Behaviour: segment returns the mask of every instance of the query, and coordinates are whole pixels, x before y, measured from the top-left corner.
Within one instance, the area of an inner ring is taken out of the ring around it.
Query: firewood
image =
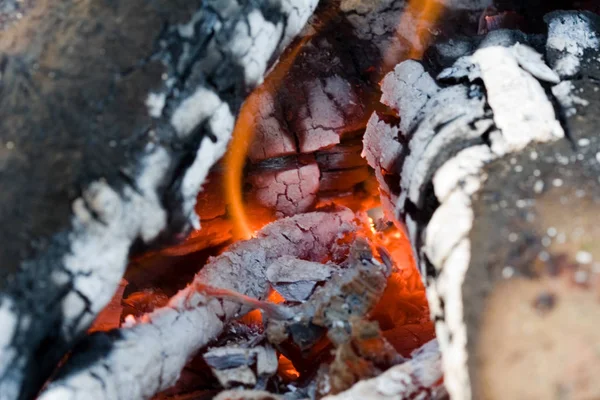
[[[2,280],[0,299],[0,321],[5,330],[0,339],[0,392],[4,399],[28,399],[35,394],[63,355],[86,330],[117,289],[133,244],[137,249],[173,241],[198,223],[193,211],[197,194],[210,168],[224,152],[239,108],[247,93],[261,82],[266,69],[301,29],[316,5],[316,1],[227,2],[187,1],[93,1],[27,2],[23,18],[4,26],[0,36],[0,126],[3,161],[2,186],[8,188],[0,201]]]
[[[105,334],[97,334],[86,338],[57,376],[39,398],[45,400],[62,398],[101,399],[126,398],[131,400],[148,398],[174,384],[187,360],[200,349],[221,333],[225,324],[234,318],[247,312],[251,308],[226,300],[221,300],[204,294],[196,288],[207,286],[226,289],[259,300],[267,295],[269,287],[266,277],[266,267],[284,254],[311,261],[319,261],[331,257],[336,262],[348,252],[347,244],[337,242],[346,235],[352,236],[355,228],[354,215],[349,209],[333,212],[314,212],[280,220],[268,225],[256,234],[256,238],[235,243],[226,252],[212,259],[196,276],[193,283],[172,298],[167,306],[159,309],[131,323],[129,327]]]
[[[405,142],[398,157],[402,165],[396,170],[400,184],[395,209],[390,210],[406,220],[424,280],[442,354],[445,384],[452,399],[548,398],[562,396],[594,398],[600,396],[600,387],[587,371],[595,371],[600,359],[581,355],[600,343],[595,332],[598,322],[596,253],[592,245],[597,234],[593,221],[599,196],[596,123],[600,110],[597,84],[600,17],[586,12],[555,12],[544,17],[549,27],[545,37],[504,30],[493,31],[483,38],[477,38],[450,57],[449,46],[437,43],[427,69],[410,60],[399,65],[382,86],[385,103],[404,121],[403,111],[409,116],[404,128],[381,119],[369,127],[371,136],[393,129]],[[412,108],[403,98],[423,98]],[[445,65],[435,65],[434,60],[444,60]]]

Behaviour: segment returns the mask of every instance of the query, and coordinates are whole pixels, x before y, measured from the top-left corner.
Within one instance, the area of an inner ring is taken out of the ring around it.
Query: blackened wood
[[[0,36],[0,125],[3,192],[0,196],[1,277],[0,282],[0,321],[4,332],[0,339],[0,391],[2,399],[29,398],[34,395],[59,360],[87,328],[96,315],[111,298],[121,279],[129,252],[181,238],[197,220],[193,212],[194,200],[209,169],[223,153],[241,102],[261,80],[266,69],[304,24],[316,2],[154,1],[78,2],[37,0],[21,18],[3,26]]]

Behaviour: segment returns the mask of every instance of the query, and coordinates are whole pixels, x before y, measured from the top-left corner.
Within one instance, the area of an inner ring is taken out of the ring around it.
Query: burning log
[[[247,297],[251,303],[266,297],[269,288],[266,273],[267,267],[282,256],[286,255],[309,261],[322,261],[330,258],[335,262],[347,252],[347,244],[337,242],[346,234],[351,235],[355,229],[353,213],[348,209],[335,212],[315,212],[280,220],[265,227],[254,239],[235,243],[223,254],[212,259],[196,276],[193,283],[173,297],[166,307],[158,309],[135,322],[129,327],[107,333],[99,333],[86,338],[57,376],[39,398],[45,400],[66,398],[97,399],[125,398],[130,399],[146,399],[174,384],[187,360],[201,348],[218,336],[226,323],[250,310],[239,303],[210,297],[210,287],[222,288],[221,292],[238,293]]]
[[[134,243],[136,250],[181,238],[197,220],[193,212],[197,194],[210,168],[223,153],[232,130],[236,113],[246,94],[261,82],[264,72],[302,27],[314,8],[317,1],[220,2],[152,1],[26,2],[30,7],[18,22],[4,24],[4,1],[0,21],[4,28],[0,41],[0,131],[2,135],[2,177],[5,189],[0,214],[2,244],[0,257],[3,261],[0,301],[0,392],[4,399],[27,399],[34,395],[62,356],[87,329],[99,311],[108,303],[118,286]]]
[[[396,207],[387,211],[405,218],[424,280],[442,354],[445,384],[452,398],[550,398],[558,396],[600,397],[600,387],[590,374],[600,362],[597,357],[583,356],[600,344],[595,328],[598,324],[598,281],[600,277],[594,242],[598,234],[593,220],[600,195],[597,176],[599,147],[595,128],[600,110],[597,84],[600,31],[600,17],[587,12],[556,12],[547,15],[548,33],[543,39],[517,31],[495,30],[483,38],[476,38],[460,52],[441,42],[433,47],[426,66],[413,60],[402,63],[382,82],[383,100],[401,119],[401,124],[374,115],[365,138],[391,134],[399,143],[395,174],[398,180]],[[370,161],[389,174],[380,160]]]

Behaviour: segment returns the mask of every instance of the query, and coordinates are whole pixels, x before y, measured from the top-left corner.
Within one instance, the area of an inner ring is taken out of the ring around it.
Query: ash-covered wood
[[[311,262],[288,256],[283,256],[270,265],[266,271],[266,276],[273,288],[283,296],[288,301],[304,301],[311,295],[317,283],[327,281],[337,269],[334,265]]]
[[[428,298],[443,356],[444,381],[451,398],[548,398],[560,395],[598,397],[600,388],[586,371],[597,369],[598,357],[584,357],[573,348],[586,349],[599,343],[592,327],[599,323],[594,285],[596,252],[584,244],[593,242],[597,234],[594,222],[598,200],[598,151],[595,128],[598,114],[598,46],[591,46],[599,37],[599,16],[585,12],[555,12],[544,17],[549,27],[547,36],[528,35],[518,31],[497,30],[453,49],[446,43],[437,43],[423,68],[413,61],[404,62],[384,79],[384,101],[406,124],[406,128],[376,116],[365,137],[395,132],[403,145],[398,157],[399,192],[395,212],[405,219],[427,288]],[[562,367],[566,363],[580,372],[567,373]],[[420,99],[414,106],[402,99]]]
[[[0,321],[5,333],[0,338],[0,392],[5,399],[29,398],[35,394],[58,361],[89,326],[98,312],[107,304],[117,288],[130,251],[175,239],[198,221],[192,212],[198,191],[211,166],[223,154],[240,104],[249,91],[260,83],[267,68],[302,27],[316,5],[316,1],[289,2],[181,1],[52,2],[40,1],[22,3],[29,8],[19,21],[4,26],[0,36],[0,120],[3,193],[0,197],[1,238]]]
[[[172,298],[168,305],[128,324],[132,325],[107,334],[97,334],[86,338],[57,376],[39,398],[47,400],[67,398],[96,399],[126,398],[131,399],[146,399],[174,384],[188,359],[210,341],[218,336],[226,323],[250,309],[238,303],[211,297],[211,287],[226,291],[239,293],[250,299],[262,299],[267,295],[269,287],[266,277],[266,267],[283,255],[287,255],[310,261],[318,261],[331,257],[335,261],[344,256],[348,250],[344,241],[338,242],[346,235],[352,236],[355,228],[353,212],[346,209],[334,212],[315,212],[277,221],[264,227],[254,239],[235,243],[224,253],[212,259],[197,275],[191,284]]]
[[[361,400],[418,398],[435,399],[441,399],[447,397],[442,382],[441,357],[436,340],[432,340],[411,354],[412,359],[389,369],[376,377],[359,382],[347,390],[338,394],[324,397],[325,400]]]

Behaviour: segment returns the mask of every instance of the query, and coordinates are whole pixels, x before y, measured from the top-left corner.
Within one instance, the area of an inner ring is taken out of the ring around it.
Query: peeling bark
[[[0,197],[0,233],[3,243],[0,254],[3,264],[0,282],[0,323],[5,331],[0,337],[0,391],[2,399],[31,399],[65,352],[78,340],[114,293],[123,274],[129,252],[171,241],[198,223],[193,210],[198,191],[209,170],[225,150],[239,106],[248,92],[261,82],[263,74],[285,45],[298,33],[316,5],[315,1],[236,2],[232,1],[87,2],[38,0],[19,21],[4,27],[0,37],[0,118],[2,173],[4,191]]]

